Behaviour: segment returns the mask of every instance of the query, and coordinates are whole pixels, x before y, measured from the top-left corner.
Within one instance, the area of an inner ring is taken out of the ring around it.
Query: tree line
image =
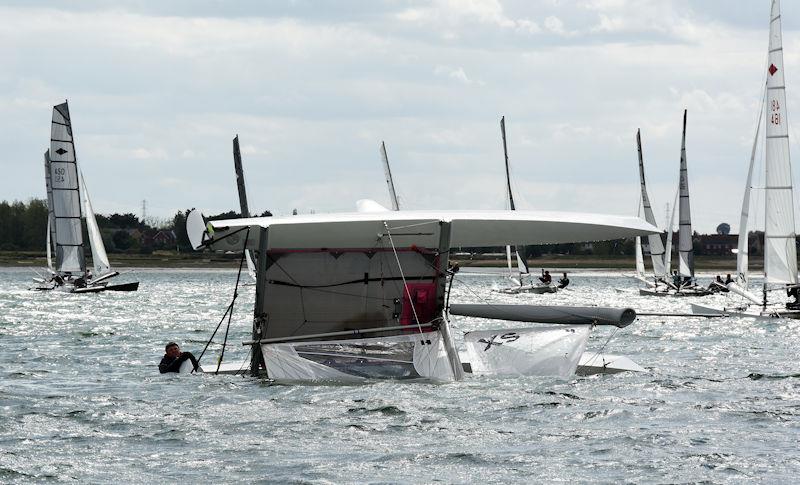
[[[185,228],[187,210],[177,212],[172,218],[153,223],[144,221],[132,213],[104,215],[99,213],[95,215],[107,252],[131,252],[148,254],[157,249],[184,251],[192,251]],[[33,198],[27,202],[15,201],[11,202],[5,201],[0,202],[0,251],[44,251],[46,247],[48,210],[46,200]],[[241,217],[236,211],[229,211],[207,217],[211,219],[224,219]],[[266,211],[259,216],[271,216],[270,211]],[[89,240],[84,226],[84,241]]]

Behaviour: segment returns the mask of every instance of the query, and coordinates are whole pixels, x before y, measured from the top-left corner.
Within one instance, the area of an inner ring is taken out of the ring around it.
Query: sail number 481
[[[771,102],[771,109],[770,122],[775,125],[781,125],[781,117],[780,106],[778,100],[774,99]]]

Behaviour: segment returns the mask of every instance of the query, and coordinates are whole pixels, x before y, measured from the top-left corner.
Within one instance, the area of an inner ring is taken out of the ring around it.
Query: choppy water
[[[546,378],[495,379],[479,378],[443,385],[382,382],[359,386],[277,386],[256,379],[230,376],[160,376],[156,368],[166,341],[174,340],[198,354],[230,300],[235,271],[140,270],[132,275],[141,281],[140,292],[81,295],[27,292],[30,270],[0,268],[0,482],[38,480],[96,482],[149,482],[178,479],[191,482],[426,483],[588,482],[592,483],[795,482],[800,471],[800,367],[797,360],[800,321],[755,322],[735,319],[643,318],[614,335],[605,351],[628,355],[651,372],[559,380]],[[610,273],[571,274],[572,290],[553,295],[511,297],[490,292],[502,278],[461,273],[452,301],[510,301],[624,305],[640,310],[688,311],[689,301],[639,297],[632,280]],[[247,352],[238,344],[248,337],[254,290],[250,286],[240,293],[226,357],[243,359]],[[453,322],[460,331],[499,326],[462,318]],[[613,331],[597,329],[589,348],[601,348]],[[703,302],[725,301],[714,295]],[[216,358],[218,346],[205,363]]]

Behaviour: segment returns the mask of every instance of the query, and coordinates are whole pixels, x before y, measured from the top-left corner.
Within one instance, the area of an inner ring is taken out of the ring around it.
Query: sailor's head
[[[565,271],[563,274],[564,279],[565,278],[567,277],[567,273]]]
[[[549,270],[548,272],[546,269],[545,274],[549,274]]]
[[[170,342],[166,344],[165,348],[165,352],[167,356],[172,357],[176,357],[180,356],[180,348],[178,344],[174,342]]]

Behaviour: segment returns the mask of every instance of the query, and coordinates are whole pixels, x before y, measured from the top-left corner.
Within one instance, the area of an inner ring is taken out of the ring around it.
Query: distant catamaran
[[[692,305],[692,310],[697,313],[722,312],[739,316],[762,318],[773,318],[777,317],[800,318],[800,307],[793,302],[784,305],[775,301],[774,292],[794,288],[798,286],[796,244],[792,174],[789,147],[781,25],[780,4],[778,0],[773,0],[770,15],[770,28],[766,79],[749,166],[741,214],[737,255],[737,281],[727,284],[730,291],[745,298],[749,303],[720,308]],[[748,228],[754,161],[763,117],[765,125],[764,135],[765,153],[764,171],[765,179],[764,279],[761,298],[749,291],[748,258]]]
[[[41,290],[57,289],[74,293],[85,293],[107,291],[134,291],[138,289],[138,282],[110,286],[106,281],[120,273],[111,268],[82,174],[77,164],[70,116],[67,102],[53,107],[50,148],[45,154],[46,181],[48,208],[47,252],[49,277],[34,280],[39,284],[34,289]],[[82,220],[85,220],[93,262],[93,272],[88,269],[85,260]],[[51,244],[55,257],[54,263],[51,254]]]
[[[672,224],[673,211],[667,234],[667,247],[665,248],[661,233],[648,236],[648,240],[654,272],[653,284],[642,278],[651,287],[639,289],[642,296],[704,296],[712,293],[708,290],[696,285],[694,274],[694,263],[692,241],[692,233],[686,150],[686,131],[687,111],[684,110],[683,122],[678,191],[678,212],[679,218],[678,245],[679,265],[676,277],[670,277],[671,252]],[[637,131],[637,143],[642,204],[647,222],[656,225],[646,188],[640,132]],[[637,274],[640,270],[637,258]]]
[[[521,258],[519,246],[513,247],[517,271],[514,270],[512,259],[512,245],[506,245],[506,250],[507,262],[509,274],[508,278],[516,284],[511,287],[500,288],[498,291],[511,294],[526,293],[531,293],[540,294],[557,292],[557,287],[550,284],[539,284],[525,281],[525,277],[531,277],[529,268],[525,259]],[[504,153],[504,161],[509,209],[513,211],[516,210],[510,178],[510,170],[504,116],[500,120],[501,133]]]

